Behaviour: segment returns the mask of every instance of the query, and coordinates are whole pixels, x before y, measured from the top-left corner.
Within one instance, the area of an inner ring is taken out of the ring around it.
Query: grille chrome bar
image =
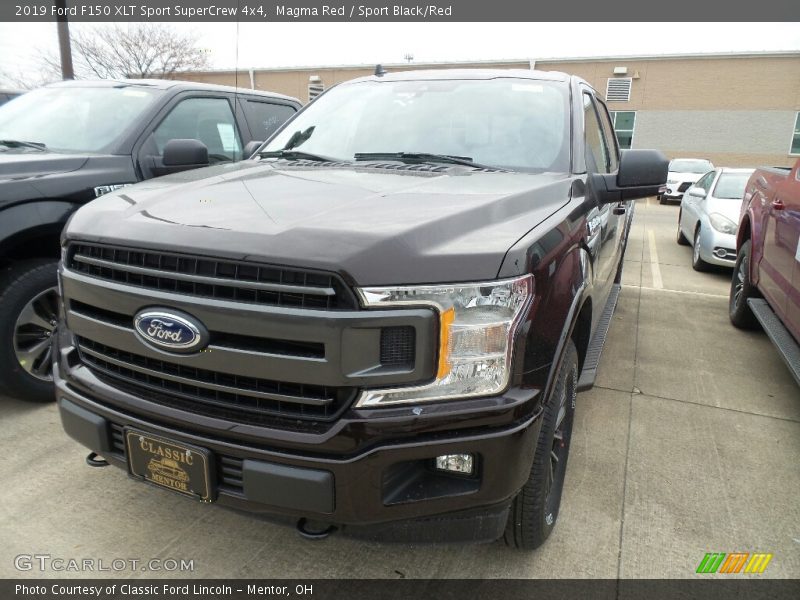
[[[144,276],[167,278],[176,280],[209,285],[230,285],[235,282],[236,287],[263,291],[326,296],[336,296],[335,290],[330,287],[316,287],[274,283],[204,276],[125,264],[78,254],[74,254],[74,261],[102,268],[108,268]]]
[[[80,350],[84,355],[88,355],[110,364],[161,379],[165,379],[176,382],[222,392],[250,396],[256,398],[316,406],[323,406],[331,403],[333,398],[319,398],[295,396],[283,394],[277,394],[247,389],[239,387],[221,385],[214,383],[202,381],[166,372],[148,368],[131,362],[126,362],[96,351],[81,344]]]
[[[276,417],[286,424],[293,423],[298,419],[317,422],[330,421],[338,417],[351,403],[355,394],[355,388],[292,383],[226,374],[164,361],[118,349],[82,336],[76,336],[75,340],[81,363],[91,373],[105,383],[125,392],[149,401],[186,410],[250,424],[277,424]]]
[[[134,287],[177,294],[181,296],[208,298],[252,304],[324,311],[358,310],[359,306],[354,293],[337,273],[269,264],[247,259],[215,258],[174,252],[133,248],[78,241],[73,241],[68,245],[65,264],[67,270],[97,279]]]

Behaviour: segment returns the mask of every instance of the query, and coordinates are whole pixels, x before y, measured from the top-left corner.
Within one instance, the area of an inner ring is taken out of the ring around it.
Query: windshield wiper
[[[297,159],[325,162],[338,162],[331,158],[330,158],[315,154],[296,150],[278,150],[276,151],[264,151],[259,153],[259,156],[263,158],[274,158]]]
[[[18,148],[22,147],[29,148],[33,148],[42,151],[46,149],[46,145],[44,143],[24,141],[14,140],[0,140],[0,145],[8,147],[14,147]]]
[[[354,158],[357,161],[382,160],[396,160],[404,162],[435,162],[468,166],[475,168],[480,168],[496,170],[503,170],[498,168],[477,163],[469,157],[419,152],[376,152],[374,153],[355,153]]]

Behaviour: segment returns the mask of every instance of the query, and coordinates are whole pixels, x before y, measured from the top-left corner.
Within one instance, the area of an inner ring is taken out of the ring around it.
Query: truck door
[[[798,160],[792,172],[786,181],[786,185],[782,197],[785,205],[784,212],[785,212],[786,238],[790,248],[794,246],[792,285],[788,291],[786,301],[787,325],[796,340],[800,343],[800,160]]]
[[[156,124],[147,134],[137,154],[139,166],[145,179],[167,174],[173,171],[163,165],[163,150],[167,142],[172,139],[196,139],[204,143],[208,148],[209,164],[238,161],[242,158],[242,148],[241,135],[231,105],[231,99],[226,96],[194,95],[181,95],[171,102],[156,120]]]
[[[752,202],[760,202],[764,217],[762,234],[763,238],[763,256],[759,265],[759,286],[775,311],[783,318],[786,316],[788,296],[792,287],[793,273],[795,268],[798,238],[792,210],[793,186],[795,175],[794,169],[788,176],[772,176],[770,182],[757,182],[756,196]]]
[[[604,304],[613,284],[621,251],[621,242],[625,227],[625,211],[624,206],[606,204],[593,208],[587,218],[589,229],[589,243],[594,262],[595,285],[600,293],[599,298]],[[617,145],[606,109],[603,105],[598,106],[592,94],[585,92],[583,96],[586,166],[588,173],[612,173],[618,169],[618,152]],[[605,128],[601,119],[601,114],[606,116],[607,122]]]

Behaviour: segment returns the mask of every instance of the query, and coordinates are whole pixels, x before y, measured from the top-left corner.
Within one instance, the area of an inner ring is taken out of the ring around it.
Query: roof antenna
[[[377,64],[375,68],[374,76],[381,77],[386,74],[386,72],[381,64]]]

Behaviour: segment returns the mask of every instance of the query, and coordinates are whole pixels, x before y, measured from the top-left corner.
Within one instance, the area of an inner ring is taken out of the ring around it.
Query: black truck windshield
[[[508,77],[487,80],[473,79],[399,81],[369,81],[343,85],[331,90],[300,114],[264,148],[263,152],[277,153],[282,150],[295,150],[342,161],[363,160],[371,155],[408,154],[423,154],[462,157],[483,165],[515,170],[568,172],[569,168],[569,136],[568,87],[562,83]]]
[[[101,152],[112,144],[129,128],[161,92],[139,86],[111,87],[85,87],[57,86],[34,90],[0,107],[0,140],[12,140],[43,144],[49,150],[68,152]]]

